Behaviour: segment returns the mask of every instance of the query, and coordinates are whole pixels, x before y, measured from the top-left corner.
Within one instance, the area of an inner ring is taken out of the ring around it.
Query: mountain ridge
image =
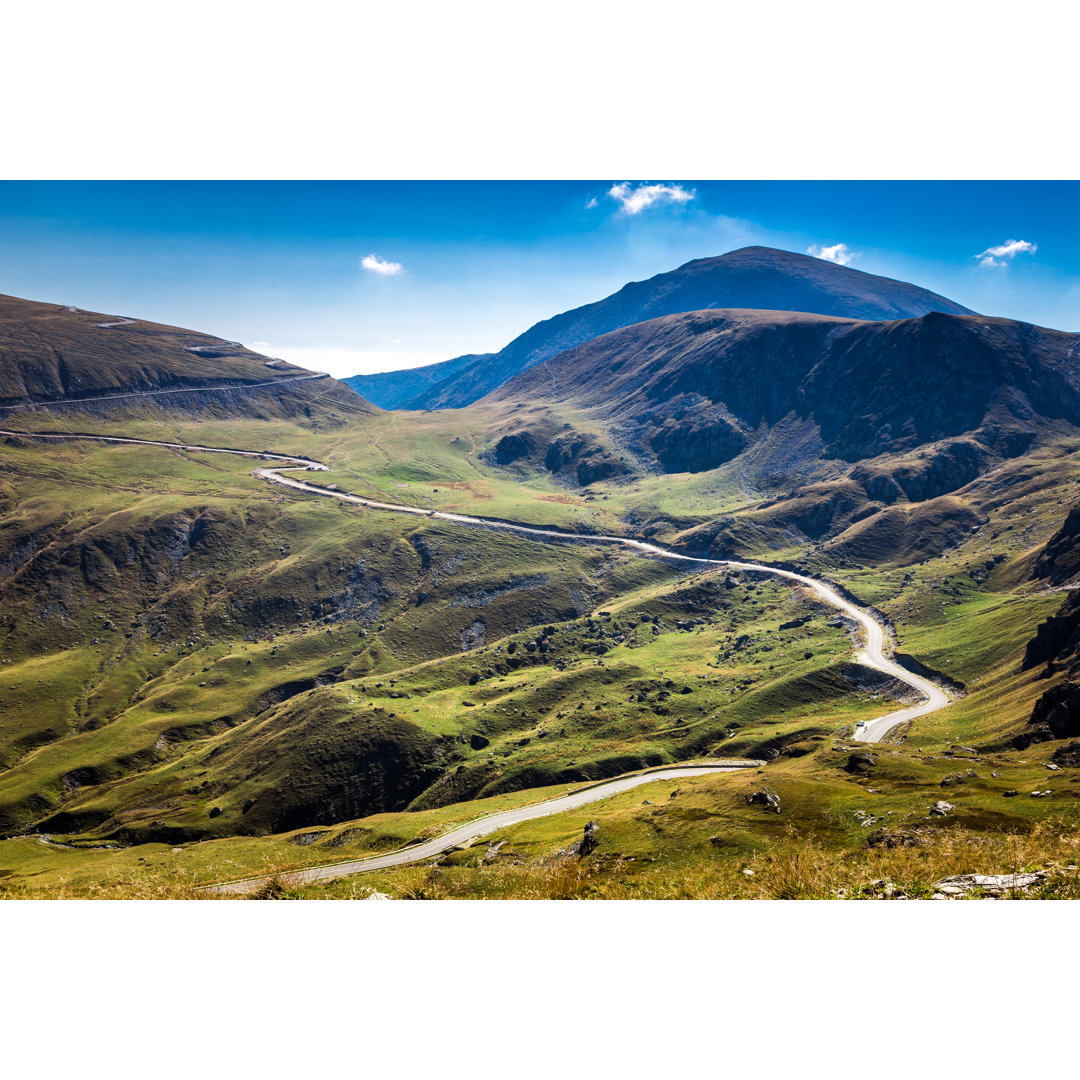
[[[427,387],[431,387],[448,379],[470,366],[495,355],[491,353],[473,353],[417,368],[351,376],[341,380],[367,401],[383,409],[396,409],[404,407],[410,399]]]
[[[456,408],[473,402],[514,376],[563,351],[610,332],[657,317],[689,311],[718,308],[797,311],[848,318],[880,320],[920,316],[935,310],[950,314],[976,314],[964,306],[921,287],[797,253],[759,246],[742,248],[719,256],[697,259],[643,281],[631,282],[609,296],[538,322],[496,354],[480,360],[419,393],[406,403],[407,408]]]
[[[259,354],[238,343],[194,330],[0,294],[0,410],[7,414],[18,408],[80,405],[87,408],[131,407],[133,397],[186,410],[267,408],[286,413],[309,410],[316,397],[346,408],[371,409],[371,405],[341,383],[288,362]]]
[[[781,424],[801,426],[804,443],[800,458],[853,464],[886,455],[895,459],[941,443],[931,462],[903,462],[883,471],[863,466],[866,489],[881,502],[945,493],[976,477],[994,457],[1013,458],[1061,421],[1080,427],[1080,340],[1074,335],[1001,318],[930,313],[917,319],[885,321],[852,320],[806,313],[712,309],[649,320],[591,340],[513,378],[482,399],[486,403],[523,401],[576,412],[600,423],[632,452],[653,458],[663,472],[696,472],[718,467],[764,441]]]

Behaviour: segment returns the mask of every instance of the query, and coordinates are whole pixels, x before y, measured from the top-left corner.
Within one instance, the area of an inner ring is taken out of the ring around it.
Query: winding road
[[[519,808],[496,812],[452,829],[434,838],[385,854],[288,872],[281,875],[293,884],[332,879],[424,861],[512,825],[579,808],[648,783],[744,770],[762,765],[761,761],[706,762],[677,766],[662,766],[608,780],[559,797]],[[252,892],[269,881],[268,876],[254,877],[205,887],[202,891],[226,894],[235,894]]]
[[[0,406],[0,412],[22,411],[37,409],[50,410],[59,407],[69,406],[76,407],[96,402],[111,402],[129,399],[155,397],[167,395],[230,391],[241,391],[278,385],[283,383],[327,379],[328,375],[324,373],[308,373],[300,375],[283,376],[262,382],[246,383],[234,383],[215,386],[168,388],[144,391],[136,391],[113,394],[102,394],[83,397],[45,401],[25,402]],[[174,444],[149,442],[145,445],[170,445]],[[138,440],[108,440],[117,441],[137,442]],[[90,436],[72,436],[85,439]],[[211,451],[215,448],[199,448]],[[14,433],[26,435],[31,433]],[[98,324],[103,325],[119,325],[115,324]]]
[[[626,537],[570,533],[530,525],[378,501],[334,490],[283,474],[287,471],[325,471],[328,467],[313,460],[287,455],[183,443],[86,434],[42,434],[33,432],[0,430],[0,435],[52,441],[78,440],[140,445],[180,450],[234,455],[277,463],[276,467],[256,467],[251,475],[286,488],[375,510],[416,516],[471,527],[504,531],[544,541],[616,545],[646,556],[659,557],[695,568],[719,568],[768,574],[803,587],[860,627],[865,647],[856,655],[856,662],[884,673],[915,689],[923,698],[918,703],[873,719],[857,727],[852,737],[859,742],[878,742],[897,726],[945,707],[950,699],[937,684],[907,670],[886,655],[887,629],[871,612],[844,598],[836,588],[818,579],[789,570],[751,562],[694,557],[667,550],[661,546]],[[555,799],[514,810],[500,812],[456,828],[437,838],[394,852],[357,861],[301,870],[288,875],[297,881],[311,881],[419,862],[512,824],[578,807],[657,779],[658,772],[673,779],[756,766],[761,763],[703,762],[630,774]],[[212,886],[212,892],[248,892],[265,883],[266,877]]]
[[[307,493],[331,497],[370,509],[409,514],[474,527],[504,530],[539,540],[614,545],[699,568],[719,568],[766,573],[804,587],[859,626],[864,638],[864,648],[856,656],[856,662],[891,676],[917,690],[925,700],[909,707],[872,720],[857,728],[853,736],[857,741],[878,742],[898,725],[944,707],[950,700],[943,690],[933,682],[909,671],[886,655],[886,628],[866,609],[844,598],[832,585],[793,571],[751,562],[694,557],[674,552],[657,545],[629,538],[599,534],[574,534],[522,524],[382,502],[324,488],[283,474],[282,468],[257,468],[252,475]],[[322,467],[311,463],[304,463],[307,469]]]

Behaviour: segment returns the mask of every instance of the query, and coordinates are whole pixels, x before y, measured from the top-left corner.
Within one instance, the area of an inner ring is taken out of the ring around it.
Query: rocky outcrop
[[[1080,506],[1076,506],[1070,511],[1060,529],[1046,544],[1034,567],[1033,578],[1047,580],[1052,586],[1058,586],[1074,579],[1080,572]]]
[[[537,449],[534,435],[528,431],[506,434],[496,444],[494,452],[495,462],[500,465],[508,465],[533,455]]]
[[[890,473],[910,502],[920,502],[953,492],[966,485],[979,476],[990,459],[990,455],[986,448],[971,440],[956,440],[922,454],[914,463],[896,468]]]
[[[476,619],[467,627],[462,630],[460,636],[462,651],[468,651],[485,646],[487,639],[487,629],[485,621],[481,619]]]
[[[551,441],[544,458],[544,467],[554,474],[560,476],[572,475],[580,486],[585,486],[615,476],[625,475],[629,470],[626,465],[612,453],[600,445],[594,437],[571,431]]]
[[[584,826],[582,838],[570,849],[569,853],[578,857],[585,857],[592,853],[598,845],[599,841],[598,834],[599,830],[597,822],[591,821]]]
[[[700,409],[688,416],[679,414],[679,409],[672,415],[655,414],[650,423],[649,445],[666,472],[697,472],[715,468],[737,456],[747,445],[747,437],[735,423],[714,409]]]
[[[1072,742],[1057,748],[1051,756],[1051,760],[1060,768],[1075,768],[1080,767],[1080,742]]]
[[[1049,688],[1036,701],[1027,729],[1018,737],[1018,743],[1026,746],[1036,742],[1080,737],[1080,684],[1069,679]]]
[[[630,470],[627,465],[594,435],[575,430],[566,425],[557,433],[549,415],[530,418],[501,435],[492,450],[483,455],[491,464],[542,467],[563,481],[583,487],[616,476],[626,475]]]
[[[857,752],[851,754],[844,766],[845,771],[854,774],[861,774],[866,772],[876,766],[876,761],[869,753],[863,752]]]
[[[1045,881],[1047,876],[1043,871],[1025,873],[989,875],[983,874],[968,874],[949,877],[936,882],[933,899],[958,898],[974,894],[1001,898],[1013,893],[1021,893]]]
[[[858,465],[850,474],[871,499],[890,505],[903,497],[911,502],[921,502],[954,492],[970,483],[985,471],[994,458],[987,448],[972,439],[959,439],[929,447],[914,457],[890,463],[889,459]]]
[[[1080,652],[1080,593],[1070,593],[1055,615],[1049,617],[1037,627],[1036,634],[1027,644],[1022,669],[1029,670],[1044,664],[1051,664],[1057,667],[1073,664]]]
[[[1026,727],[1012,741],[1019,749],[1039,742],[1080,736],[1080,593],[1070,593],[1056,614],[1042,621],[1026,648],[1021,670],[1030,670],[1045,665],[1044,677],[1065,673],[1064,679],[1047,688],[1036,701]]]
[[[780,814],[781,812],[780,800],[778,796],[765,790],[761,790],[750,794],[746,796],[747,804],[761,806],[767,810]]]

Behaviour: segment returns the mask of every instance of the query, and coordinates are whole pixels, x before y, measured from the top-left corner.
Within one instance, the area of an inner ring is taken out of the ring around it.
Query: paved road
[[[325,471],[326,465],[298,457],[192,444],[81,434],[50,435],[0,430],[0,435],[16,435],[53,440],[87,439],[104,442],[153,446],[192,451],[231,454],[279,463],[276,468],[257,467],[252,474],[269,482],[314,495],[331,498],[378,511],[407,514],[466,526],[505,531],[545,541],[617,545],[639,553],[697,567],[763,572],[804,587],[859,626],[865,641],[856,661],[887,674],[917,690],[924,698],[918,704],[880,716],[855,730],[855,740],[877,743],[898,725],[945,707],[950,700],[936,684],[901,667],[886,655],[887,631],[871,612],[844,598],[832,585],[796,572],[746,561],[699,558],[676,553],[657,545],[625,537],[570,533],[528,525],[378,501],[334,490],[283,474],[285,470]],[[387,855],[299,871],[290,876],[305,882],[419,862],[509,825],[574,808],[657,779],[656,770],[623,777],[554,800],[493,815],[455,829],[435,839]],[[731,763],[705,763],[662,770],[665,777],[693,776],[760,764],[750,761],[742,766]],[[259,878],[212,887],[216,892],[251,892],[267,880]]]
[[[110,444],[142,445],[196,452],[226,454],[262,460],[274,460],[282,463],[283,467],[298,468],[315,471],[325,471],[327,466],[309,459],[275,453],[205,446],[199,444],[189,443],[145,440],[108,435],[42,433],[0,429],[0,436],[24,437],[45,441],[95,441]]]
[[[293,871],[284,875],[289,881],[297,884],[343,877],[360,873],[391,868],[431,859],[459,845],[464,845],[509,826],[581,807],[648,783],[735,771],[760,766],[763,762],[749,761],[705,762],[694,765],[664,766],[616,778],[560,797],[523,807],[494,813],[457,827],[435,838],[389,853],[351,861]],[[203,891],[226,894],[248,893],[269,882],[269,877],[261,876],[206,887]]]
[[[949,703],[949,698],[936,684],[905,669],[886,655],[886,629],[869,611],[846,599],[830,584],[796,572],[746,561],[699,558],[676,553],[657,545],[625,537],[588,534],[573,534],[521,524],[382,502],[327,489],[283,474],[280,469],[258,468],[253,473],[269,481],[312,494],[331,497],[371,509],[408,514],[475,527],[503,530],[538,539],[617,545],[642,553],[702,568],[714,567],[766,573],[805,587],[858,625],[864,637],[864,648],[856,656],[857,662],[890,675],[918,691],[925,700],[909,707],[872,720],[856,730],[854,737],[857,741],[877,742],[898,725],[942,708]]]
[[[233,390],[246,390],[285,383],[330,378],[326,373],[310,373],[302,375],[284,376],[263,382],[251,383],[234,383],[226,385],[164,389],[116,394],[104,394],[79,398],[73,398],[0,406],[0,412],[5,412],[35,409],[50,409],[67,406],[76,406],[101,401],[111,402],[135,398],[157,397],[164,395]],[[109,440],[113,441],[138,441],[136,440]],[[160,445],[152,442],[146,445]]]
[[[703,568],[712,567],[761,572],[801,585],[858,625],[864,637],[864,648],[856,656],[857,662],[887,674],[914,688],[924,699],[918,703],[867,722],[853,734],[856,741],[877,742],[898,725],[949,705],[949,698],[938,685],[905,669],[886,655],[886,630],[871,612],[844,598],[832,585],[796,572],[746,561],[699,558],[677,553],[656,545],[626,537],[570,533],[523,524],[378,501],[326,488],[285,474],[285,470],[325,471],[327,466],[313,460],[286,455],[191,444],[85,434],[42,435],[31,432],[0,430],[2,436],[24,436],[48,440],[87,440],[226,454],[277,462],[277,468],[254,468],[254,476],[301,492],[335,499],[374,510],[412,515],[472,527],[505,531],[545,541],[617,545],[644,554]]]

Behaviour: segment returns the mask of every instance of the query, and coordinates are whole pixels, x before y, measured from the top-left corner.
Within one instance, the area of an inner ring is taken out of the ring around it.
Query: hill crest
[[[738,249],[719,256],[698,259],[645,280],[629,283],[608,297],[539,322],[494,355],[484,358],[416,395],[406,408],[446,408],[467,405],[521,372],[561,352],[599,336],[656,317],[706,309],[744,309],[799,311],[845,318],[881,320],[916,317],[935,311],[963,315],[976,314],[962,305],[916,285],[871,274],[807,255],[758,246]]]

